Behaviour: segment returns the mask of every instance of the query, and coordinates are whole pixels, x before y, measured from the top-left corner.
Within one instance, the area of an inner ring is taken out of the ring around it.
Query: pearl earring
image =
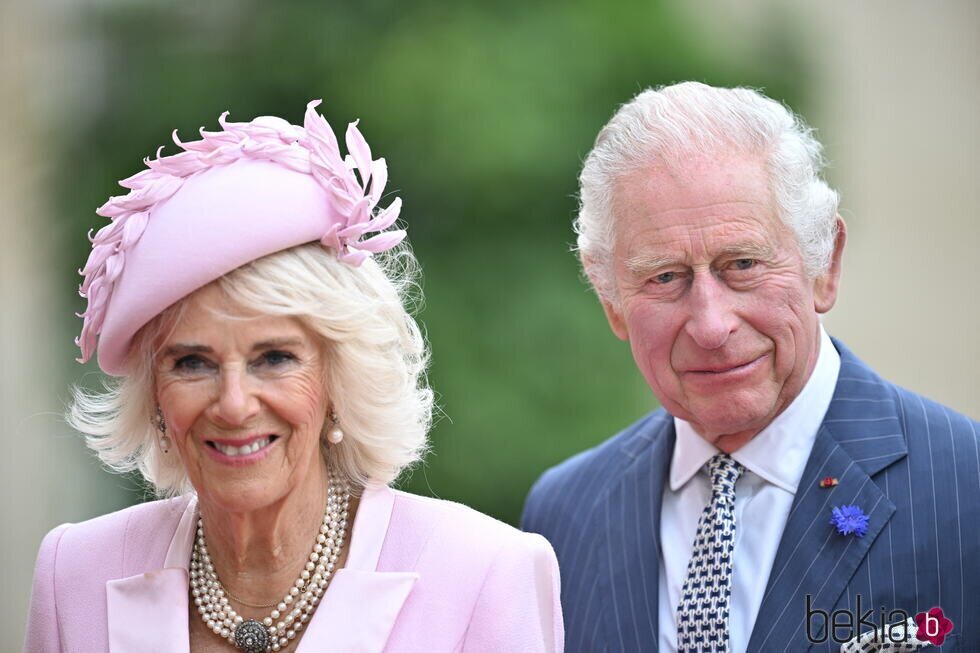
[[[162,433],[166,433],[166,423],[161,409],[158,405],[155,410],[154,414],[151,418],[151,423]]]
[[[162,434],[159,440],[159,444],[161,449],[164,454],[168,454],[172,443],[170,438],[166,434],[166,423],[161,409],[157,406],[151,421]]]
[[[333,423],[333,427],[327,432],[327,440],[334,445],[338,444],[344,439],[344,433],[339,424],[339,419],[335,412],[331,412],[330,417]]]

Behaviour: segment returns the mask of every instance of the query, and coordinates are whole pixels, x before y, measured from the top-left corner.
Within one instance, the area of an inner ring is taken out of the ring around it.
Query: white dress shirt
[[[735,503],[736,529],[729,627],[730,653],[745,653],[764,593],[789,512],[818,430],[831,401],[840,368],[840,357],[822,326],[818,358],[811,376],[796,399],[764,429],[731,456],[747,469],[737,483]],[[664,489],[660,528],[662,550],[659,593],[660,653],[675,653],[677,634],[676,615],[700,516],[711,495],[710,481],[704,466],[719,450],[699,436],[688,422],[675,418],[676,440],[671,462],[669,486]]]

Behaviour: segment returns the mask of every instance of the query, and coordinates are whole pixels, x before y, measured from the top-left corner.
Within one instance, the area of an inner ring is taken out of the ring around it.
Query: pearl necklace
[[[334,571],[345,540],[350,495],[347,483],[331,475],[327,490],[328,495],[326,509],[313,549],[303,570],[288,592],[263,621],[242,618],[229,604],[228,593],[220,583],[207,549],[202,520],[198,520],[197,534],[192,556],[190,574],[191,595],[198,612],[209,629],[246,653],[263,653],[279,651],[295,639],[319,603]]]

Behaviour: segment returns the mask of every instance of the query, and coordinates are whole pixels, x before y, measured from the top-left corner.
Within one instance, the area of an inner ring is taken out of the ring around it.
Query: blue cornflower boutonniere
[[[843,505],[838,507],[833,507],[830,523],[835,526],[838,532],[842,535],[854,535],[858,537],[862,537],[867,533],[869,518],[858,505]]]

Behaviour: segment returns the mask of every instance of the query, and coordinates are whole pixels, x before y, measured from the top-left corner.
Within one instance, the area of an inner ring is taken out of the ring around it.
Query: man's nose
[[[690,312],[684,329],[698,346],[706,350],[713,350],[722,347],[737,327],[738,321],[734,308],[734,292],[710,271],[696,273],[689,292]]]
[[[254,382],[248,376],[246,370],[235,367],[230,369],[222,370],[220,377],[219,395],[211,408],[213,420],[221,425],[233,428],[239,427],[247,423],[260,410],[260,403],[252,386]]]

